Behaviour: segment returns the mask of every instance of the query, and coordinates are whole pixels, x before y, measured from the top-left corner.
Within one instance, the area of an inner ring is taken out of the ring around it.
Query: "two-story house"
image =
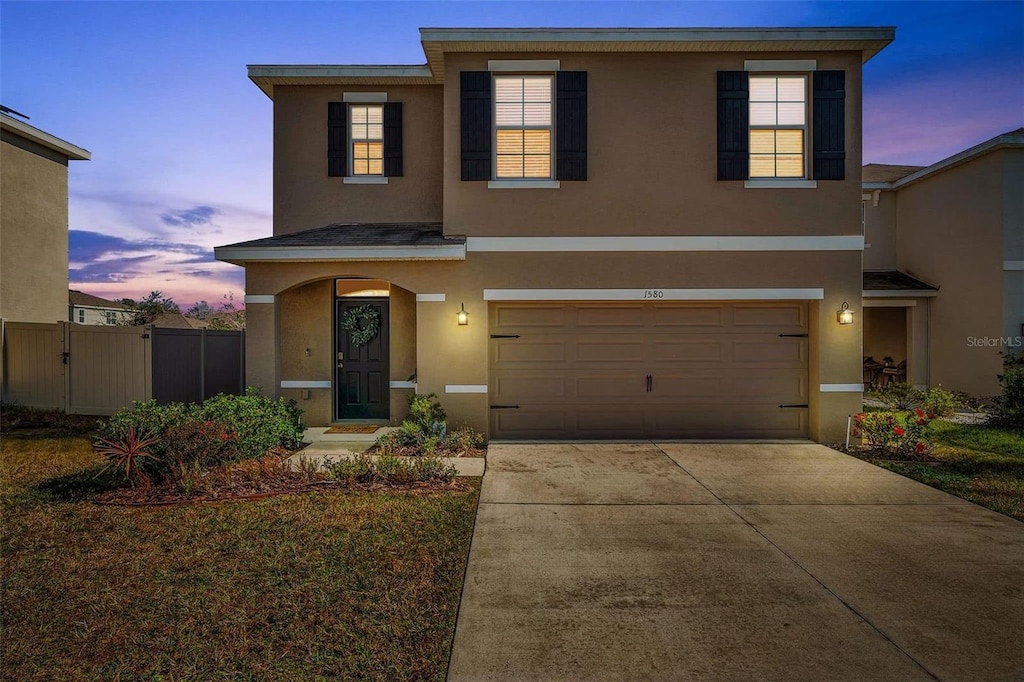
[[[998,377],[1004,353],[1021,352],[1024,341],[1024,188],[1024,128],[995,137],[927,167],[871,164],[863,168],[866,249],[864,253],[864,356],[878,362],[890,357],[890,365],[905,365],[907,381],[921,387],[938,385],[982,397],[999,393]]]
[[[495,438],[843,438],[848,415],[862,409],[861,66],[893,40],[894,28],[764,29],[421,29],[426,66],[249,66],[249,77],[274,103],[274,236],[217,248],[218,259],[246,266],[247,381],[271,393],[299,398],[311,424],[370,418],[395,420],[411,391],[438,393],[453,423],[467,423]]]
[[[68,161],[91,159],[90,152],[5,113],[0,113],[0,265],[0,319],[11,322],[54,323],[68,318]]]
[[[72,322],[80,324],[114,326],[126,324],[132,317],[132,312],[130,307],[122,303],[105,299],[76,290],[68,290],[68,319]]]

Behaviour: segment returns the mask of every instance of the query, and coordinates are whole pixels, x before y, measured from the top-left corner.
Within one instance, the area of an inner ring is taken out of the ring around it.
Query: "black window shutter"
[[[556,180],[583,181],[587,180],[587,71],[558,71],[556,78]]]
[[[845,71],[839,71],[815,71],[813,75],[813,156],[812,177],[817,180],[845,180]]]
[[[461,168],[461,180],[466,181],[490,180],[492,172],[492,104],[492,84],[490,71],[461,72],[460,86]]]
[[[717,76],[717,120],[718,180],[746,180],[749,176],[749,79],[747,71],[718,71]]]
[[[345,102],[328,102],[328,176],[339,177],[347,175],[347,146],[348,108]]]
[[[403,143],[402,130],[403,126],[402,103],[398,102],[388,102],[383,105],[383,174],[387,177],[403,177]]]

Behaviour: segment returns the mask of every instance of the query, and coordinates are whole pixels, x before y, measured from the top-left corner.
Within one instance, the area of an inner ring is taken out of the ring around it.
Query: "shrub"
[[[117,441],[123,440],[132,429],[139,433],[151,434],[159,437],[158,441],[150,447],[153,456],[162,457],[167,447],[162,435],[166,430],[187,420],[194,407],[181,403],[158,404],[154,399],[149,401],[134,401],[132,409],[120,409],[101,426],[99,435],[101,440]]]
[[[123,437],[110,440],[100,438],[94,445],[94,449],[108,461],[107,468],[116,468],[124,470],[127,479],[133,487],[139,485],[147,488],[151,480],[144,471],[144,463],[156,460],[150,448],[160,440],[155,434],[137,432],[134,426],[129,426]]]
[[[898,459],[917,459],[925,455],[930,447],[928,433],[931,422],[935,419],[936,415],[918,408],[912,412],[897,414],[889,412],[860,413],[854,417],[856,425],[855,435],[861,436],[866,442],[870,450],[878,454]]]
[[[472,450],[482,448],[485,443],[485,439],[483,435],[468,427],[463,426],[449,432],[445,437],[442,443],[442,447],[446,450],[454,454],[460,455]]]
[[[221,422],[190,420],[170,427],[162,434],[167,446],[164,455],[171,473],[182,471],[184,467],[194,467],[207,468],[219,465],[236,458],[237,435]]]
[[[417,394],[410,396],[409,401],[410,414],[409,421],[416,425],[425,436],[434,436],[440,439],[444,437],[447,430],[446,413],[433,392],[428,394]]]
[[[1008,429],[1024,433],[1024,365],[1014,358],[1004,362],[1004,372],[998,376],[1002,391],[1001,395],[996,398],[991,418],[991,423]]]
[[[948,416],[953,414],[966,405],[960,394],[944,389],[940,385],[926,390],[921,407],[927,413],[932,413],[938,416]]]
[[[886,386],[871,392],[871,396],[878,400],[892,410],[908,410],[921,405],[925,398],[925,394],[908,383],[890,381]]]
[[[294,400],[282,398],[274,400],[262,395],[255,389],[249,387],[245,395],[239,396],[221,394],[205,401],[197,411],[196,416],[199,420],[219,422],[229,425],[237,437],[237,456],[241,459],[255,459],[261,457],[273,447],[295,448],[301,443],[304,430],[301,418],[301,411]]]
[[[445,464],[439,457],[425,457],[409,460],[387,455],[373,457],[364,453],[359,454],[327,464],[325,470],[329,477],[342,483],[347,486],[376,484],[389,485],[408,485],[419,482],[440,483],[449,483],[455,478],[457,471],[454,466]]]

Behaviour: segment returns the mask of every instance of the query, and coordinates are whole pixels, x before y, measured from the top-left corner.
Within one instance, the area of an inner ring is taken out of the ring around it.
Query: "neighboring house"
[[[132,311],[130,307],[122,303],[105,299],[71,289],[68,293],[69,299],[69,321],[80,324],[116,326],[125,324],[132,316]]]
[[[868,164],[863,171],[863,198],[866,246],[864,254],[864,355],[879,361],[888,355],[895,364],[906,361],[908,382],[921,386],[938,386],[983,397],[999,393],[1000,353],[1020,351],[1024,340],[1024,128],[998,136],[927,167]]]
[[[470,424],[497,439],[725,437],[843,439],[848,415],[862,409],[862,234],[860,221],[862,65],[894,39],[893,28],[762,29],[421,29],[425,66],[249,66],[249,77],[274,103],[274,236],[215,249],[218,259],[246,266],[247,382],[273,394],[299,398],[310,424],[369,418],[396,420],[411,391],[439,394],[453,424]]]
[[[53,323],[66,319],[68,312],[68,161],[90,159],[90,152],[34,127],[5,113],[0,113],[0,244],[0,319],[9,322],[30,322]]]

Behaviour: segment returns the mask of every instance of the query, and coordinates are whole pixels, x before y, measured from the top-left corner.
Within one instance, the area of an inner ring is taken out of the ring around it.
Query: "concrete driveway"
[[[495,444],[490,449],[449,672],[449,680],[803,679],[808,680],[1004,680],[1024,678],[1024,524],[816,444]]]

